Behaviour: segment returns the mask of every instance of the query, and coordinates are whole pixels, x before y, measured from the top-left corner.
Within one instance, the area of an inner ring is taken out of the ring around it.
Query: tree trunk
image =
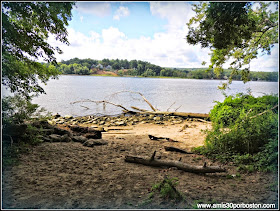
[[[193,118],[209,118],[209,114],[197,113],[193,113],[179,112],[175,112],[159,111],[150,111],[143,109],[138,108],[134,106],[130,107],[141,112],[138,113],[143,114],[147,114],[162,115],[177,116]]]
[[[164,160],[166,161],[155,159],[154,158],[154,157],[155,152],[151,158],[138,157],[132,156],[126,156],[125,159],[126,162],[137,163],[149,166],[162,167],[176,167],[181,170],[188,172],[197,173],[209,173],[222,172],[226,172],[226,169],[223,168],[218,166],[205,166],[207,165],[201,166],[195,166],[191,165],[178,161]]]

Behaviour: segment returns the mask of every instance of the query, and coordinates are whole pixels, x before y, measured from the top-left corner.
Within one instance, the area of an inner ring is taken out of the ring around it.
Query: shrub
[[[18,158],[20,153],[28,152],[31,146],[36,145],[42,142],[40,137],[41,131],[37,128],[30,125],[25,123],[34,119],[41,119],[48,118],[49,114],[43,115],[40,113],[46,110],[42,109],[39,109],[39,105],[31,103],[31,99],[26,99],[19,95],[9,96],[2,99],[2,121],[3,125],[2,130],[2,137],[3,169],[9,166],[18,163]],[[25,127],[18,127],[20,126],[25,126]],[[21,128],[20,132],[19,128]]]
[[[267,95],[257,98],[250,95],[240,94],[233,96],[229,96],[222,102],[218,102],[210,112],[210,118],[212,122],[212,129],[206,131],[207,134],[204,147],[197,148],[196,151],[222,161],[232,161],[237,164],[254,164],[254,168],[259,170],[263,169],[270,170],[274,169],[277,165],[278,149],[278,110],[276,105],[278,105],[278,97],[275,95]]]
[[[47,113],[46,115],[42,115],[42,112],[46,112],[44,108],[39,108],[39,106],[40,105],[31,103],[31,99],[27,99],[23,97],[20,95],[14,95],[16,96],[12,96],[4,97],[2,100],[2,112],[3,126],[11,123],[16,124],[22,123],[26,120],[29,120],[33,118],[44,118],[51,114]]]

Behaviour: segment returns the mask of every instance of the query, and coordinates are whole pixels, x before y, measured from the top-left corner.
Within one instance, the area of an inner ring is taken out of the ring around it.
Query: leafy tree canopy
[[[60,72],[53,66],[48,67],[36,61],[41,58],[50,63],[56,64],[55,51],[62,54],[62,51],[57,47],[53,47],[47,43],[47,39],[50,35],[54,35],[56,40],[60,41],[63,43],[68,44],[66,27],[71,19],[71,10],[74,5],[73,2],[4,2],[1,4],[2,14],[2,84],[8,86],[12,92],[18,92],[28,98],[31,92],[40,93],[44,93],[44,89],[38,85],[38,79],[44,83],[51,77],[57,76]]]
[[[250,71],[250,63],[252,59],[257,58],[260,49],[265,54],[270,54],[273,44],[278,43],[278,2],[273,2],[277,5],[275,13],[268,9],[272,2],[258,2],[260,6],[253,10],[252,8],[253,4],[246,2],[212,2],[208,3],[202,2],[194,5],[193,11],[197,14],[187,24],[189,28],[188,34],[186,37],[188,43],[193,45],[200,44],[202,48],[210,47],[211,51],[211,64],[209,65],[209,69],[213,68],[215,73],[218,75],[223,72],[223,64],[230,60],[231,77],[230,75],[229,80],[230,84],[233,76],[241,72],[243,82],[248,82],[248,75]],[[224,84],[222,88],[226,88],[227,84]]]

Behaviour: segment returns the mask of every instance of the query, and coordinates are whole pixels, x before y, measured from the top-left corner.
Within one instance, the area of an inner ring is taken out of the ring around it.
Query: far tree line
[[[94,74],[98,74],[98,71],[113,72],[120,76],[130,76],[153,77],[172,77],[194,79],[227,79],[230,77],[231,71],[230,69],[226,69],[218,75],[214,73],[213,69],[203,68],[173,68],[161,67],[157,65],[152,64],[148,62],[139,60],[133,60],[129,61],[126,59],[105,59],[101,60],[73,58],[65,61],[63,60],[53,67],[63,74],[90,75]],[[278,81],[278,72],[255,72],[251,71],[249,74],[249,79],[253,81],[261,80],[262,81]],[[242,80],[242,76],[243,75],[240,74],[232,76],[233,80]],[[50,63],[46,65],[50,67]]]

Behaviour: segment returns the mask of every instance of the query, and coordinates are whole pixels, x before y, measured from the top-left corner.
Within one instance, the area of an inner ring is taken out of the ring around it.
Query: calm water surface
[[[140,92],[150,101],[153,106],[160,110],[165,111],[168,109],[171,111],[192,112],[201,113],[208,113],[215,105],[214,101],[222,101],[224,97],[221,91],[216,88],[223,82],[216,80],[173,79],[144,78],[130,77],[107,77],[85,76],[60,76],[59,80],[50,80],[46,86],[43,86],[47,94],[35,98],[33,102],[37,103],[51,112],[63,115],[68,115],[78,116],[94,114],[108,114],[106,115],[118,114],[123,111],[119,108],[108,104],[104,109],[103,104],[89,103],[84,103],[70,104],[73,102],[89,99],[94,101],[107,100],[116,104],[120,104],[130,109],[130,105],[150,110],[149,106],[144,102],[140,95],[131,93],[121,93],[113,95],[115,93],[126,90]],[[278,93],[278,82],[249,82],[245,84],[240,81],[234,81],[226,92],[226,94],[233,94],[241,92],[246,92],[249,88],[254,96],[261,96],[265,94]]]

